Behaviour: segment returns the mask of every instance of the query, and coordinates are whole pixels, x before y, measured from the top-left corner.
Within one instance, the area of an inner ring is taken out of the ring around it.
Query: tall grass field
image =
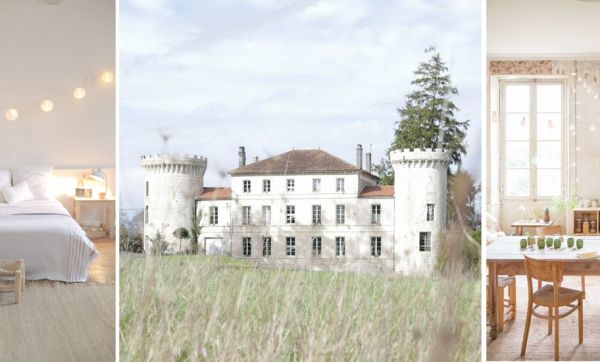
[[[240,360],[257,361],[344,360],[385,361],[389,360],[480,361],[480,283],[476,277],[466,276],[421,278],[371,274],[269,269],[254,267],[245,261],[223,257],[185,256],[138,256],[122,255],[121,260],[120,283],[120,354],[121,361],[182,361],[213,360],[225,361]]]

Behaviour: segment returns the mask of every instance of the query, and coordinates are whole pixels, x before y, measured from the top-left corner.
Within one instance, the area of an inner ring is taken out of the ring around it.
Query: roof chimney
[[[259,157],[258,156],[254,156],[253,158],[252,156],[252,162],[254,163],[259,161]]]
[[[356,167],[360,169],[362,169],[362,162],[363,154],[362,145],[360,144],[358,144],[356,150]]]
[[[239,167],[242,167],[246,165],[246,158],[245,147],[240,145],[238,154],[239,158]]]
[[[366,166],[366,170],[370,173],[372,172],[371,159],[371,152],[367,152],[365,158]]]

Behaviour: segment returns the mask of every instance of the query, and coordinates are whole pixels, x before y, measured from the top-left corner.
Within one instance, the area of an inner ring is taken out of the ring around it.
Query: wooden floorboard
[[[116,278],[116,256],[115,239],[107,238],[96,238],[91,240],[100,254],[95,260],[91,262],[88,268],[88,282],[107,283],[114,282]]]

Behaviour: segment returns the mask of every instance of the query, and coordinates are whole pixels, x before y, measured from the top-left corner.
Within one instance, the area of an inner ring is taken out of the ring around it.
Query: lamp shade
[[[100,169],[96,169],[90,174],[90,178],[95,179],[93,180],[99,181],[106,182],[106,174]]]

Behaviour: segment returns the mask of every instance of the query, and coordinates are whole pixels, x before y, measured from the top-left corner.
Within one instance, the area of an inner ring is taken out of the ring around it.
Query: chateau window
[[[427,204],[427,221],[433,221],[434,219],[434,204]]]
[[[320,192],[321,180],[317,178],[316,178],[312,180],[312,191],[315,192]]]
[[[549,200],[554,197],[561,196],[563,187],[563,136],[566,98],[563,81],[535,79],[528,81],[501,81],[501,93],[500,124],[502,128],[500,145],[503,164],[501,169],[502,179],[502,195],[505,200],[528,200],[535,201],[541,199]]]
[[[336,192],[344,192],[344,178],[337,178],[336,181]]]
[[[381,205],[377,204],[373,204],[375,205],[372,205],[372,213],[371,224],[380,224],[381,222]]]
[[[295,224],[295,206],[286,206],[286,224]]]
[[[321,223],[321,218],[322,214],[321,209],[321,205],[312,205],[312,224],[315,225],[320,225]]]
[[[345,205],[336,205],[336,224],[344,224],[345,222]]]
[[[145,224],[148,224],[149,222],[149,207],[147,206],[145,206],[144,215]]]
[[[296,254],[295,237],[286,237],[286,256],[295,256]]]
[[[218,225],[218,207],[212,206],[209,211],[209,224],[212,225]]]
[[[322,241],[321,237],[313,237],[312,240],[312,255],[315,256],[321,256],[322,248]]]
[[[371,237],[371,255],[375,257],[377,257],[381,256],[381,237]]]
[[[265,179],[264,181],[263,179],[263,191],[264,193],[268,193],[271,192],[271,181],[269,179]]]
[[[251,191],[251,181],[249,180],[244,180],[243,183],[243,192],[246,193],[250,193]]]
[[[269,256],[271,256],[271,237],[263,237],[263,247],[262,254],[264,257]]]
[[[288,192],[292,192],[295,191],[295,180],[293,179],[287,179],[287,190]]]
[[[242,211],[243,212],[242,219],[242,224],[245,225],[250,225],[251,221],[251,207],[249,206],[243,206]]]
[[[149,183],[147,180],[145,183],[145,196],[148,197],[149,195]]]
[[[251,251],[252,247],[251,242],[251,238],[249,237],[243,237],[242,244],[242,252],[243,256],[248,257],[252,256],[251,255]]]
[[[424,252],[432,251],[431,250],[431,233],[429,232],[420,232],[419,235],[419,251]]]
[[[345,256],[345,238],[343,237],[337,237],[335,238],[336,242],[336,256]]]
[[[263,217],[264,225],[270,225],[271,223],[271,206],[263,206],[262,209],[262,213]]]

